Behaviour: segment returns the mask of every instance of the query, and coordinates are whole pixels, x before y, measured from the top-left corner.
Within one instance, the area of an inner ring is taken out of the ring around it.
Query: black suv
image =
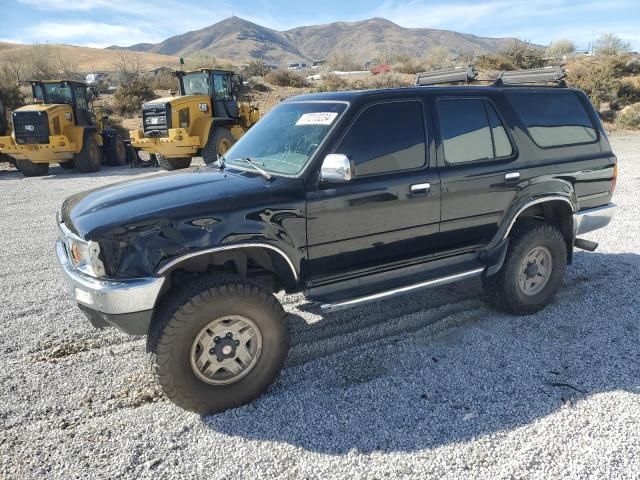
[[[545,307],[559,290],[575,246],[591,251],[598,245],[576,236],[608,225],[616,207],[611,202],[617,175],[616,160],[601,124],[587,97],[578,90],[548,86],[515,86],[500,82],[492,86],[445,86],[315,94],[291,98],[276,106],[214,165],[124,182],[73,196],[64,202],[58,220],[60,235],[56,251],[73,298],[95,327],[116,326],[129,334],[146,334],[159,382],[169,398],[183,408],[206,414],[241,405],[263,393],[275,379],[287,355],[289,338],[286,314],[273,292],[303,292],[327,312],[472,277],[481,277],[490,302],[502,311],[527,315]]]

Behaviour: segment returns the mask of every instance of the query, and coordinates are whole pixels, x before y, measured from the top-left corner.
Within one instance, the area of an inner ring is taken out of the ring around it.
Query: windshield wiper
[[[258,172],[269,181],[272,179],[272,175],[258,166],[254,161],[247,157],[245,158],[240,159],[250,165]]]

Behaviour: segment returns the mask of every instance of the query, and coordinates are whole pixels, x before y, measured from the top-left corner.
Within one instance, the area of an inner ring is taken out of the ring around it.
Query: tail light
[[[614,165],[613,176],[612,175],[611,186],[611,192],[613,193],[615,190],[617,182],[618,174],[618,166],[617,161]]]

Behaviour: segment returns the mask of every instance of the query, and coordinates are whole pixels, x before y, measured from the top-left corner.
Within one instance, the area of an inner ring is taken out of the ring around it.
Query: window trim
[[[359,110],[347,125],[343,134],[336,140],[335,145],[331,150],[331,153],[339,153],[338,148],[349,133],[362,114],[371,107],[384,104],[395,103],[403,103],[414,102],[419,104],[421,108],[424,139],[425,141],[425,161],[421,166],[408,169],[396,170],[378,173],[372,173],[364,175],[354,175],[351,182],[361,179],[372,178],[384,176],[401,174],[423,170],[430,168],[430,160],[429,147],[431,138],[429,134],[429,130],[427,120],[427,113],[425,103],[421,97],[394,98],[384,100],[374,100],[361,106]]]
[[[600,142],[601,138],[600,130],[595,122],[590,110],[585,103],[584,99],[580,93],[583,93],[572,89],[566,89],[559,91],[555,91],[551,90],[537,93],[542,93],[556,95],[565,95],[569,92],[576,97],[578,101],[582,106],[587,117],[590,122],[592,127],[596,134],[595,140],[587,142],[583,142],[545,146],[540,145],[533,137],[527,125],[522,117],[518,108],[517,109],[512,101],[512,93],[506,94],[505,96],[518,119],[521,123],[524,131],[527,136],[537,148],[544,150],[591,145]],[[517,94],[520,92],[513,92],[513,94]]]
[[[519,153],[517,145],[514,141],[510,129],[500,110],[492,99],[484,95],[472,96],[460,96],[448,95],[446,96],[440,96],[435,98],[436,122],[438,130],[441,149],[442,153],[443,165],[447,167],[461,167],[473,165],[484,165],[498,163],[505,163],[513,161],[518,157]],[[479,159],[462,162],[449,162],[446,157],[446,153],[444,147],[444,137],[440,117],[439,102],[449,100],[463,100],[482,100],[490,132],[493,151],[495,156],[495,142],[487,107],[487,102],[492,106],[504,130],[512,149],[511,155],[506,156],[496,157],[488,159]]]

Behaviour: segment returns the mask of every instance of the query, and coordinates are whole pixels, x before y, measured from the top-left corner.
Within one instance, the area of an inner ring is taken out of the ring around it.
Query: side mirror
[[[320,181],[326,183],[342,183],[349,182],[353,176],[353,165],[347,156],[343,154],[330,154],[325,157],[320,170]]]

